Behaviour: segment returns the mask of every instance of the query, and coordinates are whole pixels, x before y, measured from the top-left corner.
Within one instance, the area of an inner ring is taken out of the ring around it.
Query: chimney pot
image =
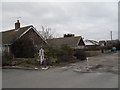
[[[17,22],[15,24],[15,29],[19,29],[20,27],[20,23],[18,19]]]

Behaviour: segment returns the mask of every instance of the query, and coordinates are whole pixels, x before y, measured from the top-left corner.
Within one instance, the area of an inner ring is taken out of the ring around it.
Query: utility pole
[[[112,31],[110,31],[111,39],[112,42]]]

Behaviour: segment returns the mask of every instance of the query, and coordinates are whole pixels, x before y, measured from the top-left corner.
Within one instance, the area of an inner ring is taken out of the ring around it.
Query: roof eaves
[[[19,36],[16,40],[22,37],[25,33],[29,31],[32,27],[29,28]]]
[[[33,27],[32,27],[37,34],[43,39],[43,42],[44,40],[47,45],[48,43],[47,42],[39,32]]]
[[[78,45],[80,41],[82,38],[83,37],[79,36],[79,41],[78,39],[77,45]]]

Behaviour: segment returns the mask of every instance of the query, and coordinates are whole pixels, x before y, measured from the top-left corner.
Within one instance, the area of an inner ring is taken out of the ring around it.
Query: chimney
[[[15,29],[19,29],[20,27],[20,23],[18,19],[17,22],[15,24]]]

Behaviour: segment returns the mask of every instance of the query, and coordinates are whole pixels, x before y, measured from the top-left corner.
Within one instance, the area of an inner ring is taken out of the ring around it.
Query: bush
[[[61,54],[60,58],[62,61],[66,61],[70,62],[74,61],[75,58],[73,57],[74,55],[73,49],[72,49],[67,45],[65,44],[61,46]]]
[[[11,61],[9,60],[4,60],[3,62],[3,66],[7,66],[9,65],[16,66],[18,65],[27,66],[25,65],[29,66],[38,65],[38,63],[36,59],[30,58],[31,59],[25,58],[15,58],[15,59]]]
[[[58,60],[57,55],[57,53],[58,51],[52,48],[45,48],[44,51],[45,57],[47,61],[47,64],[51,65],[52,63],[57,61]]]
[[[5,60],[3,61],[2,62],[2,66],[7,66],[11,65],[10,62],[11,61]]]
[[[76,59],[82,60],[86,60],[86,54],[84,50],[76,50],[74,55],[78,58]]]
[[[13,57],[12,54],[7,52],[3,52],[2,61],[2,66],[3,66],[11,65],[12,59],[13,61]]]
[[[73,62],[76,58],[74,55],[73,49],[72,49],[67,45],[62,45],[60,49],[46,48],[44,49],[45,53],[44,51],[45,55],[46,60],[47,58],[47,63],[51,65],[54,63],[58,63],[59,64],[61,62]]]

